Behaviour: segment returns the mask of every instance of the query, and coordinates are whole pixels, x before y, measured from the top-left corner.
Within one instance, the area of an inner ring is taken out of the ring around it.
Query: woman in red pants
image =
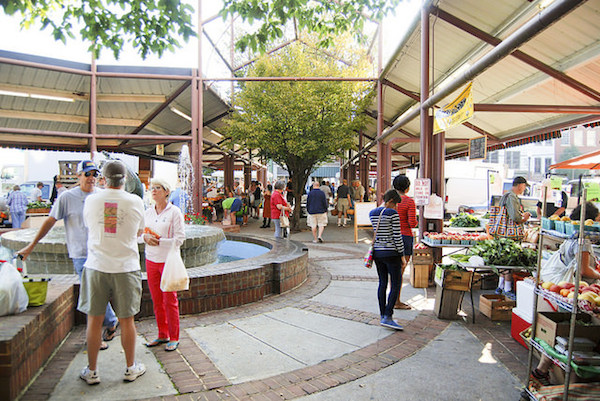
[[[142,238],[146,245],[145,252],[147,279],[153,303],[153,307],[158,328],[158,338],[146,344],[147,348],[165,344],[165,351],[175,351],[179,344],[179,312],[177,292],[163,292],[160,288],[161,277],[167,256],[173,243],[177,246],[181,246],[185,240],[184,223],[184,218],[179,208],[168,202],[171,190],[170,185],[163,179],[152,179],[151,184],[151,190],[152,198],[155,204],[147,209],[145,213],[145,220],[146,228]]]

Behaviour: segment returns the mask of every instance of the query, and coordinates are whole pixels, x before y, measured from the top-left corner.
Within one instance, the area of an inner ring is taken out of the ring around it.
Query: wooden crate
[[[463,291],[469,291],[471,285],[473,272],[468,271],[456,270],[449,270],[443,269],[439,266],[436,267],[435,280],[436,284],[442,287],[450,290]]]
[[[412,261],[414,264],[421,265],[428,265],[433,264],[433,251],[430,247],[426,249],[413,249]]]
[[[431,265],[425,264],[416,264],[412,263],[410,267],[410,284],[415,288],[427,288],[429,285],[429,273]]]
[[[516,307],[516,302],[508,299],[503,295],[491,294],[483,294],[480,296],[479,307],[480,312],[489,318],[493,321],[508,321],[512,319],[512,309]]]
[[[436,286],[436,295],[434,307],[434,311],[437,317],[441,319],[457,319],[458,315],[459,307],[461,303],[464,292],[460,291],[446,289],[440,286]]]

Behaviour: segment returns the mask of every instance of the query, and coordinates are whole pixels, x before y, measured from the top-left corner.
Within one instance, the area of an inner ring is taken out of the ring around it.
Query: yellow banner
[[[440,132],[445,131],[468,120],[473,116],[474,110],[472,95],[471,90],[472,86],[472,82],[470,82],[458,97],[452,102],[442,108],[435,111],[434,126],[433,133],[436,134]]]

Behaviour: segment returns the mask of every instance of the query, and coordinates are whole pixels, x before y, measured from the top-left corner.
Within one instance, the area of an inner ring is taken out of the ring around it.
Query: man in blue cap
[[[33,250],[39,241],[45,237],[58,220],[64,220],[67,247],[69,256],[72,260],[76,272],[81,279],[84,264],[87,258],[87,245],[88,231],[83,222],[83,208],[86,197],[97,191],[95,187],[99,169],[92,160],[84,160],[78,164],[77,174],[78,178],[78,185],[66,191],[57,199],[52,208],[49,216],[44,221],[37,234],[30,244],[17,252],[25,260]],[[108,342],[114,338],[118,325],[118,320],[110,304],[108,304],[105,314],[103,340]],[[102,343],[100,350],[108,348],[107,343]]]

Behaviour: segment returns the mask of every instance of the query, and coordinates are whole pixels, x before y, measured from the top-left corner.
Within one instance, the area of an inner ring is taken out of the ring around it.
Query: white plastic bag
[[[189,288],[189,277],[180,253],[180,248],[174,244],[173,244],[166,259],[160,283],[160,289],[164,292],[168,292],[188,290]]]
[[[4,262],[0,268],[0,316],[21,313],[27,309],[29,298],[22,281],[22,276],[12,264]]]
[[[560,251],[556,251],[551,255],[549,259],[544,262],[541,268],[540,276],[543,281],[557,283],[562,281],[573,282],[574,275],[576,264],[576,259],[573,259],[569,265],[565,265],[560,256]]]

